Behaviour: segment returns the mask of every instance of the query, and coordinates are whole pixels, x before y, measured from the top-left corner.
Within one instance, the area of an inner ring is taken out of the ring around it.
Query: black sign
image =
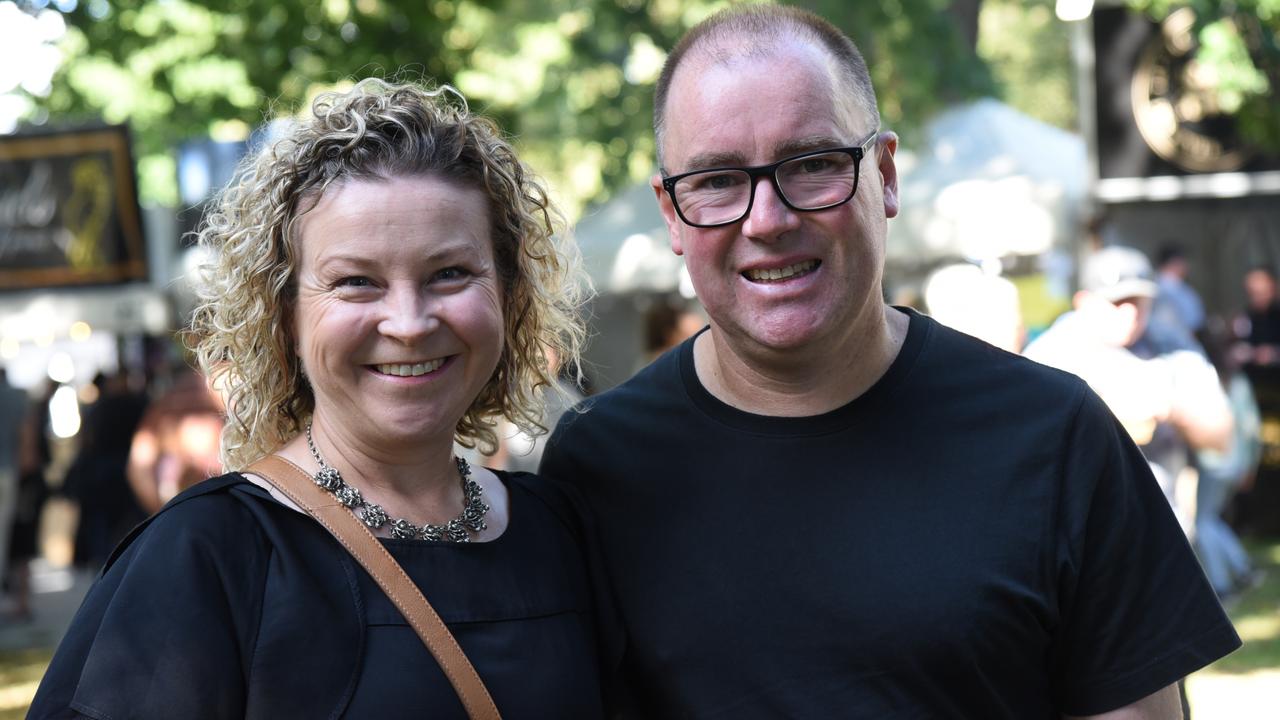
[[[1190,7],[1179,8],[1159,23],[1123,7],[1095,7],[1092,23],[1096,55],[1097,133],[1100,178],[1106,179],[1280,170],[1280,156],[1259,151],[1242,139],[1233,116],[1226,111],[1216,88],[1193,61],[1199,42],[1195,32],[1195,13]]]
[[[146,255],[127,128],[117,126],[52,134],[0,137],[0,289],[10,289],[112,283],[147,279]]]

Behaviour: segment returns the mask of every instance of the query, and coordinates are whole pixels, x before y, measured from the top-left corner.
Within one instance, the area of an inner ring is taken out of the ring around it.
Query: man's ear
[[[650,183],[655,193],[656,199],[668,230],[672,250],[677,255],[683,255],[683,246],[681,234],[684,227],[677,214],[671,199],[662,184],[662,177],[660,173],[656,173],[650,178]]]
[[[877,165],[882,184],[882,194],[886,218],[892,218],[898,215],[900,208],[900,204],[898,188],[898,179],[894,157],[898,143],[898,136],[892,130],[881,133],[878,139]]]

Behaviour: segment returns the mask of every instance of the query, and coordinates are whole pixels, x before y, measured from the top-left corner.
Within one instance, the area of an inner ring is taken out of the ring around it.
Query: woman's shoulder
[[[265,549],[270,533],[265,525],[278,523],[284,515],[271,508],[279,505],[264,491],[252,484],[239,473],[229,473],[202,481],[177,495],[152,516],[136,527],[116,548],[107,563],[107,569],[140,544],[191,550],[205,548],[224,556],[230,551],[249,551],[255,544]]]

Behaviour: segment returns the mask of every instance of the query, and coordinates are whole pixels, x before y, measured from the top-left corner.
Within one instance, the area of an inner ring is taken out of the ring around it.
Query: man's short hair
[[[668,56],[656,85],[655,95],[654,124],[659,164],[662,164],[666,105],[671,83],[679,66],[687,55],[710,48],[718,50],[712,59],[725,59],[757,53],[768,53],[781,40],[788,37],[811,41],[827,51],[836,63],[839,78],[854,104],[872,119],[874,127],[879,127],[879,114],[875,93],[866,63],[853,41],[828,21],[809,11],[791,6],[753,4],[731,7],[715,14],[690,29],[679,41]],[[750,47],[741,42],[744,35],[767,41]]]

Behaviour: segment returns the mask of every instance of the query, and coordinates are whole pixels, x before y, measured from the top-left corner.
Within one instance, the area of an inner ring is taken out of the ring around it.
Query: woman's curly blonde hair
[[[497,443],[493,420],[502,415],[526,432],[542,433],[543,389],[558,390],[548,356],[576,368],[584,335],[580,311],[586,290],[577,249],[559,230],[564,227],[540,180],[523,164],[493,122],[471,113],[464,98],[449,86],[430,88],[368,79],[346,92],[321,94],[314,102],[309,116],[292,123],[279,139],[242,161],[235,180],[219,194],[197,240],[208,256],[196,284],[198,302],[187,334],[200,366],[227,398],[228,421],[223,429],[221,455],[226,468],[243,468],[299,434],[314,408],[314,397],[294,350],[293,314],[296,301],[296,262],[300,255],[291,225],[336,182],[430,175],[480,189],[488,196],[497,273],[501,284],[505,338],[497,368],[454,430],[457,441],[490,452]]]

